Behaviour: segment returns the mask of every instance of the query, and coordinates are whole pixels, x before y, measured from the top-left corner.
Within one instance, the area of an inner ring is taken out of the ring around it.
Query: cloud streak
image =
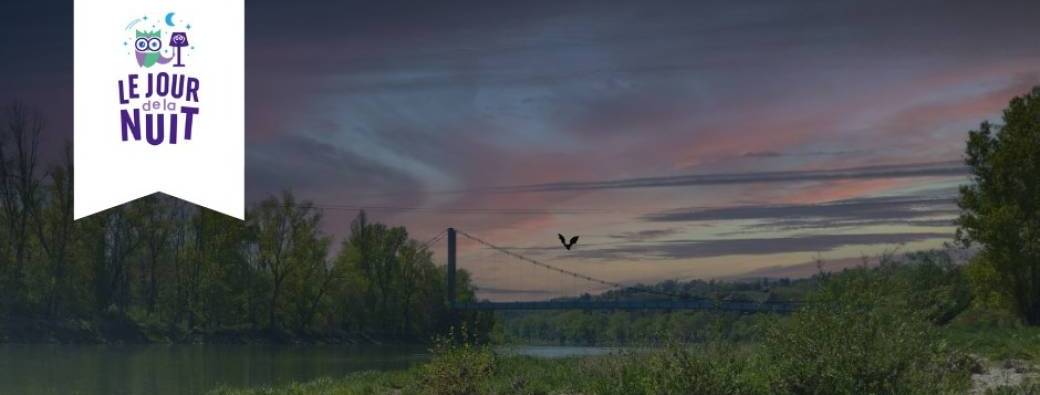
[[[968,172],[966,167],[959,162],[938,162],[872,166],[821,170],[807,170],[685,175],[658,177],[647,177],[594,181],[576,181],[510,186],[505,186],[459,191],[451,191],[456,193],[469,192],[509,193],[581,191],[613,189],[652,188],[745,184],[768,183],[784,183],[860,179],[881,179],[927,177],[949,177],[966,176]]]
[[[635,244],[605,249],[580,251],[577,256],[587,259],[682,259],[745,255],[765,255],[802,252],[826,252],[840,247],[856,245],[865,246],[899,244],[936,239],[950,238],[953,233],[931,232],[917,233],[886,233],[806,235],[786,237],[726,239],[718,240],[690,240]]]
[[[949,222],[958,211],[953,198],[946,196],[896,196],[894,197],[870,197],[849,199],[817,204],[749,205],[703,209],[674,210],[646,215],[644,219],[653,222],[685,222],[739,220],[759,220],[774,225],[827,227],[845,224],[879,224],[902,223],[918,220],[931,224],[941,221]]]

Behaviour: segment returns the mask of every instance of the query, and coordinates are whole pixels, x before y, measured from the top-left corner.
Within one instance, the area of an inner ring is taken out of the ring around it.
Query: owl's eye
[[[149,44],[149,40],[146,38],[138,38],[135,42],[135,46],[136,50],[141,51],[143,51],[148,50]]]
[[[152,38],[148,40],[148,49],[152,51],[158,51],[161,47],[161,40],[158,38]]]

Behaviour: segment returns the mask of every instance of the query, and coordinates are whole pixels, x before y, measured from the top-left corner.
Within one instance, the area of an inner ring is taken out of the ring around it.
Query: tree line
[[[445,302],[443,269],[433,265],[429,249],[409,238],[407,230],[370,221],[361,211],[334,255],[330,237],[321,232],[321,211],[285,192],[251,206],[244,222],[170,198],[154,195],[73,222],[73,170],[70,146],[66,144],[61,160],[49,167],[41,163],[39,149],[44,120],[23,105],[14,103],[5,110],[0,132],[0,313],[5,317],[96,320],[100,317],[129,317],[135,321],[192,332],[218,329],[374,333],[408,337],[424,337],[464,322],[474,334],[487,334],[492,320],[487,315],[464,314],[454,317]],[[960,189],[957,241],[979,252],[962,270],[974,305],[1010,311],[1032,326],[1040,323],[1040,130],[1040,87],[1010,101],[999,125],[986,122],[969,134],[965,154],[971,182]],[[473,300],[473,289],[465,272],[458,272],[458,301]]]
[[[359,212],[334,254],[331,237],[322,232],[322,211],[286,192],[250,206],[244,222],[158,193],[73,222],[72,152],[67,144],[58,164],[43,167],[38,151],[44,120],[20,103],[6,108],[4,129],[0,135],[0,314],[9,319],[74,320],[96,321],[109,317],[122,317],[143,325],[176,329],[183,333],[214,331],[270,331],[276,333],[342,333],[421,340],[467,321],[473,334],[490,327],[488,315],[452,314],[446,303],[445,269],[434,264],[430,249],[410,237],[405,227],[392,227],[370,220],[366,212]],[[474,298],[468,274],[457,272],[457,299],[464,301]]]

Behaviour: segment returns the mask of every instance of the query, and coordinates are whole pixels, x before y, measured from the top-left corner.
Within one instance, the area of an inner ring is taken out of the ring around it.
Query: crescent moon
[[[173,12],[169,12],[165,17],[165,21],[168,26],[173,27],[175,26],[173,21],[172,19],[175,13]]]

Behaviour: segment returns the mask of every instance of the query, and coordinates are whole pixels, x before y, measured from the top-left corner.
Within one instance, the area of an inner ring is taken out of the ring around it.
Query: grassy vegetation
[[[946,359],[927,359],[923,365],[868,363],[857,366],[855,361],[826,370],[797,368],[792,364],[776,364],[764,346],[721,344],[670,347],[651,352],[575,358],[545,359],[522,356],[498,356],[489,350],[471,346],[467,351],[456,351],[449,357],[438,356],[428,364],[404,371],[354,373],[341,378],[323,378],[310,382],[272,388],[236,389],[224,388],[214,391],[210,395],[381,394],[632,394],[824,394],[953,394],[966,393],[970,387],[971,360],[956,352],[942,354]],[[991,389],[990,394],[1037,394],[1040,386],[1028,383],[1019,387]]]
[[[608,395],[673,394],[766,394],[789,393],[852,394],[869,393],[917,394],[965,393],[969,387],[968,369],[943,371],[938,382],[922,380],[935,372],[927,369],[909,369],[916,377],[906,380],[897,380],[892,387],[881,390],[865,390],[855,384],[857,375],[805,374],[770,365],[771,360],[753,347],[735,347],[719,344],[684,348],[667,348],[649,353],[556,359],[543,359],[522,356],[498,357],[489,351],[476,359],[495,361],[485,374],[476,374],[463,359],[453,363],[435,362],[406,371],[354,373],[341,378],[325,378],[306,383],[270,388],[239,389],[225,388],[214,391],[210,395],[383,394],[600,394]],[[826,377],[849,382],[848,387],[810,388],[792,388],[786,384]],[[440,364],[440,369],[452,369],[458,376],[435,379],[424,375],[431,366]],[[992,392],[1001,394],[1036,393],[1026,391],[1030,386]]]
[[[1009,315],[986,311],[973,310],[964,313],[949,325],[940,329],[943,337],[952,347],[970,352],[992,361],[999,361],[1011,359],[1020,359],[1040,364],[1040,327],[1025,326]]]
[[[804,308],[789,316],[747,316],[757,335],[752,340],[723,336],[691,342],[685,336],[651,350],[592,357],[556,359],[496,355],[488,346],[440,342],[435,348],[430,362],[406,371],[380,373],[369,372],[276,388],[216,390],[215,395],[278,394],[601,394],[902,394],[967,393],[972,387],[972,375],[1012,360],[1029,370],[1040,362],[1040,328],[1027,326],[1012,315],[970,306],[960,267],[946,260],[917,255],[901,263],[886,259],[879,267],[850,269],[837,274],[818,274]],[[989,393],[1040,393],[1038,384],[1026,382],[1013,388],[991,389]],[[733,317],[719,317],[728,323]]]

